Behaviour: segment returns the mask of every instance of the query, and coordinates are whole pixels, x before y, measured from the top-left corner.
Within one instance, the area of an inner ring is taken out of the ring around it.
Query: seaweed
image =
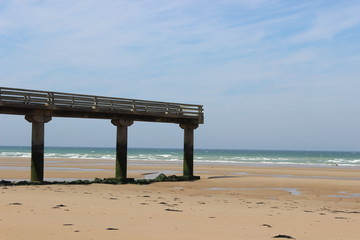
[[[4,180],[0,180],[0,186],[14,186],[35,185],[79,185],[102,184],[111,184],[115,185],[120,184],[138,184],[142,185],[149,184],[157,182],[168,182],[191,181],[198,180],[201,178],[198,176],[179,176],[173,175],[167,176],[161,172],[156,178],[152,179],[137,179],[129,178],[125,179],[117,178],[102,178],[104,179],[96,178],[93,180],[85,180],[63,181],[44,181],[40,182],[24,181],[15,182]]]

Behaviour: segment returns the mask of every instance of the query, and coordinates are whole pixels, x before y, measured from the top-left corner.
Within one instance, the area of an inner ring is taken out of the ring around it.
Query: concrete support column
[[[116,153],[116,163],[115,170],[116,172],[115,177],[120,179],[123,181],[129,181],[133,179],[127,179],[127,151],[128,131],[128,127],[132,125],[133,121],[132,120],[124,119],[114,119],[111,121],[113,125],[117,126],[117,132]]]
[[[44,178],[44,124],[50,121],[51,117],[47,116],[37,115],[26,115],[25,118],[28,121],[32,123],[32,136],[31,159],[31,181],[36,182],[42,182]]]
[[[193,169],[194,141],[194,131],[198,126],[198,124],[180,124],[180,128],[184,129],[184,152],[183,171],[183,175],[186,177],[190,177],[190,178],[194,177],[193,173]]]

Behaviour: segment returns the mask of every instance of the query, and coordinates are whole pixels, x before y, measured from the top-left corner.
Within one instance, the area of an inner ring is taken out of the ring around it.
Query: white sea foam
[[[355,159],[357,160],[349,160],[350,163],[360,163],[360,159]]]
[[[31,153],[17,152],[1,152],[0,156],[3,157],[13,157],[26,158],[31,157]]]
[[[356,166],[360,167],[360,153],[354,152],[313,152],[291,151],[267,151],[227,150],[195,150],[194,159],[196,163],[223,164],[250,164],[273,165],[301,165],[330,166],[334,165],[343,166]],[[45,158],[84,159],[114,160],[116,157],[116,149],[88,148],[45,148]],[[170,161],[168,162],[183,161],[183,149],[129,149],[128,156],[128,160]],[[0,157],[31,158],[31,147],[0,147]]]

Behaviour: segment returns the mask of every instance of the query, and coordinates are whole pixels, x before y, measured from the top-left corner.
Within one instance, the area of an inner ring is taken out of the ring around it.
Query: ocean
[[[270,150],[233,150],[211,149],[195,149],[194,154],[194,160],[195,164],[233,164],[256,165],[266,165],[281,166],[279,165],[326,167],[326,166],[353,167],[360,167],[360,152],[340,151],[292,151]],[[115,159],[115,148],[78,147],[45,147],[45,159],[57,158],[72,159]],[[128,160],[130,164],[132,160],[164,161],[167,162],[182,161],[183,157],[183,149],[135,148],[130,148],[128,151]],[[12,147],[0,146],[0,157],[6,157],[27,158],[31,157],[31,147]]]

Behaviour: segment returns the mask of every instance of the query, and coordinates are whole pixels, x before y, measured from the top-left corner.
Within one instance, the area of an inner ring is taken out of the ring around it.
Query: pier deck
[[[95,118],[102,119],[107,119],[126,118],[135,121],[166,122],[173,123],[190,123],[203,124],[203,110],[201,105],[152,101],[98,96],[53,92],[31,90],[0,87],[0,113],[7,114],[30,115],[41,113],[53,117]]]

